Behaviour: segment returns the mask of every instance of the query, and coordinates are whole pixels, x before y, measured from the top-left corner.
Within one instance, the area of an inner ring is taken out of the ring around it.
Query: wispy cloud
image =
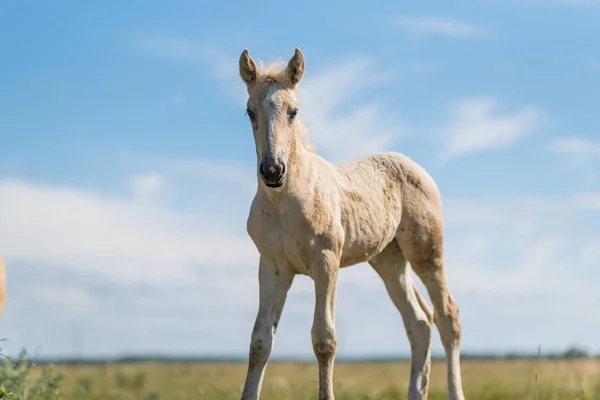
[[[426,36],[442,36],[458,38],[474,38],[487,37],[491,36],[491,29],[458,19],[446,17],[426,16],[417,17],[411,16],[401,16],[392,17],[391,21],[393,25],[411,34]]]
[[[185,179],[195,181],[196,185],[205,182],[226,188],[233,186],[241,193],[247,195],[252,194],[256,187],[256,180],[255,165],[252,161],[242,164],[239,160],[236,164],[217,159],[202,159],[178,157],[168,157],[157,155],[148,155],[130,152],[121,152],[115,158],[118,163],[132,170],[159,171],[154,173],[134,175],[132,185],[140,179],[149,181],[148,186],[156,185],[164,189],[167,183],[166,179],[180,180]]]
[[[600,211],[600,193],[588,193],[586,194],[579,194],[574,196],[573,199],[575,204],[583,209],[591,211]]]
[[[174,60],[199,61],[214,59],[214,55],[206,44],[200,42],[196,42],[185,38],[157,35],[145,35],[131,39],[131,44],[138,49],[147,53]]]
[[[538,107],[526,107],[520,110],[502,114],[498,112],[498,100],[493,97],[477,97],[456,101],[450,108],[450,119],[448,128],[444,129],[442,139],[444,146],[442,153],[442,159],[448,159],[475,152],[493,148],[500,148],[509,146],[534,130],[540,122],[543,114]]]
[[[600,142],[598,142],[582,139],[575,137],[565,137],[563,138],[559,138],[554,140],[550,143],[549,148],[553,153],[568,155],[579,157],[583,157],[596,156],[600,155]]]
[[[574,5],[583,5],[600,4],[600,0],[554,0],[554,2],[559,4]]]
[[[93,305],[94,299],[92,295],[83,288],[67,283],[57,284],[59,283],[37,283],[35,284],[30,284],[24,287],[23,294],[28,298],[42,305],[48,311],[53,311],[57,309],[61,309],[67,314],[73,317],[82,317],[88,312]]]
[[[140,175],[136,175],[131,177],[130,182],[136,196],[140,198],[146,199],[150,198],[164,187],[164,179],[161,175],[157,174],[144,174]]]
[[[236,104],[244,104],[246,91],[239,83],[239,79],[237,59],[240,55],[224,51],[205,41],[196,41],[184,37],[161,35],[141,35],[131,39],[128,44],[137,51],[163,59],[191,64],[200,67],[206,68],[225,85],[226,92]]]
[[[547,7],[548,6],[589,6],[591,5],[600,4],[600,0],[506,0],[494,2],[495,4],[522,6],[526,5]]]
[[[575,173],[580,181],[586,185],[594,184],[600,177],[599,169],[596,167],[600,162],[600,141],[595,141],[581,138],[574,136],[568,136],[555,139],[549,143],[548,150],[553,154],[558,157],[561,163],[559,164],[563,171],[570,173]]]
[[[398,118],[396,112],[391,112],[384,103],[371,100],[367,101],[359,99],[365,92],[385,83],[388,79],[382,74],[378,74],[376,64],[373,60],[364,58],[356,58],[337,64],[333,67],[308,74],[298,89],[301,106],[302,119],[310,130],[317,149],[334,162],[343,162],[366,153],[388,150],[401,137],[407,133],[408,129]]]

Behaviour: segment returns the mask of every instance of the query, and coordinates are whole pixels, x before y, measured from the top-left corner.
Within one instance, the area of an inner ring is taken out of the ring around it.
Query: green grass
[[[177,400],[205,399],[212,400],[239,399],[247,366],[242,363],[196,363],[164,364],[154,363],[128,364],[35,366],[22,359],[14,366],[6,361],[0,372],[0,399],[21,400],[49,400],[62,399],[69,400],[100,399],[123,400],[156,400],[160,399]],[[600,399],[600,359],[562,360],[532,360],[507,361],[464,360],[462,364],[464,389],[467,400],[503,400],[514,399],[567,400]],[[405,399],[410,369],[408,362],[352,363],[337,362],[335,372],[336,400],[392,400]],[[312,400],[317,398],[317,372],[315,363],[272,363],[268,365],[261,400]],[[429,400],[446,399],[445,362],[433,361]]]

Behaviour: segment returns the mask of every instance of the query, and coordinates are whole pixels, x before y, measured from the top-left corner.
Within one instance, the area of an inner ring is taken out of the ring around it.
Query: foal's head
[[[284,180],[291,150],[291,142],[299,106],[296,94],[296,88],[304,73],[304,58],[302,53],[299,49],[295,49],[295,53],[283,71],[260,73],[256,64],[249,54],[248,50],[244,50],[240,57],[239,64],[240,74],[247,86],[249,97],[247,103],[247,114],[250,120],[254,136],[259,164],[259,173],[266,186],[273,188],[282,187]]]

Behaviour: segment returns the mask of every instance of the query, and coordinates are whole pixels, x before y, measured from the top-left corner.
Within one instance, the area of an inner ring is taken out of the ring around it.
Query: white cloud
[[[581,194],[575,195],[573,199],[575,204],[576,205],[586,210],[596,211],[600,211],[600,194],[594,193],[588,193],[586,194]]]
[[[576,179],[580,180],[585,186],[589,186],[597,182],[600,177],[600,170],[597,163],[600,162],[600,142],[572,136],[556,138],[550,142],[548,146],[549,151],[559,157],[561,170],[564,172],[576,174]]]
[[[134,175],[132,179],[143,177],[150,180],[155,179],[161,180],[160,186],[164,189],[166,177],[174,179],[191,179],[209,182],[224,186],[235,185],[236,189],[249,196],[256,188],[256,182],[255,166],[253,162],[242,164],[235,164],[213,159],[192,159],[165,157],[156,155],[150,156],[137,153],[126,152],[118,155],[118,161],[123,165],[136,170],[143,169],[160,169],[161,173]]]
[[[550,144],[550,150],[555,153],[581,157],[595,156],[600,155],[600,142],[591,141],[574,137],[565,137],[553,140]]]
[[[153,203],[134,195],[118,197],[71,187],[50,186],[15,180],[2,180],[0,184],[0,236],[1,250],[9,261],[35,263],[41,266],[71,269],[94,274],[100,274],[117,282],[145,282],[160,285],[168,282],[201,281],[204,268],[230,268],[256,264],[257,258],[254,246],[245,235],[245,221],[231,221],[226,206],[217,215],[198,199],[197,208],[180,211],[168,204]],[[157,190],[156,180],[147,180],[142,185]],[[221,194],[226,197],[226,189],[221,189]],[[240,200],[249,200],[243,195]],[[134,185],[140,185],[134,178]]]
[[[505,0],[496,2],[496,4],[507,5],[522,5],[545,6],[585,6],[592,5],[600,3],[600,0]]]
[[[427,16],[418,17],[402,16],[398,16],[392,19],[393,25],[415,35],[434,36],[442,36],[460,38],[487,37],[491,35],[491,31],[487,28],[454,18]]]
[[[594,288],[600,283],[600,277],[594,272],[600,253],[593,250],[600,237],[600,230],[588,227],[600,219],[598,195],[535,198],[519,197],[472,200],[466,199],[450,199],[445,202],[446,228],[446,261],[451,290],[457,294],[458,302],[462,308],[472,309],[465,299],[469,298],[484,302],[488,299],[497,298],[495,309],[485,311],[497,316],[501,313],[508,319],[519,315],[528,317],[530,326],[520,326],[524,329],[533,329],[533,325],[545,317],[560,325],[560,321],[578,320],[579,334],[584,335],[584,329],[600,329],[600,318],[590,318],[586,310],[592,308],[597,300]],[[565,329],[554,339],[539,337],[525,338],[523,344],[535,345],[535,340],[553,342],[552,347],[568,346],[568,340],[577,340],[577,336]],[[482,241],[477,244],[464,238],[478,235]],[[477,315],[461,314],[468,322]],[[520,304],[513,304],[509,299],[522,298]],[[523,226],[528,226],[527,231],[523,232]]]
[[[600,1],[598,0],[555,0],[555,2],[559,4],[574,5],[587,5],[596,4],[600,3]]]
[[[451,105],[449,127],[443,130],[442,142],[445,143],[442,152],[442,158],[448,159],[488,149],[508,147],[526,135],[532,132],[539,124],[543,115],[541,110],[535,107],[526,107],[520,110],[502,114],[497,112],[498,100],[492,97],[476,97],[457,101]]]
[[[53,311],[60,308],[63,312],[63,318],[65,313],[72,317],[81,317],[91,310],[94,304],[94,299],[85,289],[64,283],[62,284],[32,284],[28,285],[24,288],[23,293],[26,297],[43,305],[47,311]]]
[[[237,64],[230,67],[227,56],[213,46],[205,42],[200,42],[177,36],[151,35],[143,35],[133,39],[131,44],[137,49],[148,54],[176,61],[191,61],[200,65],[207,65],[213,67],[212,72],[219,76],[228,76],[237,73]]]
[[[139,175],[131,177],[131,185],[135,192],[138,197],[144,198],[148,198],[159,191],[164,185],[164,179],[160,175],[156,174],[146,174],[144,175]]]

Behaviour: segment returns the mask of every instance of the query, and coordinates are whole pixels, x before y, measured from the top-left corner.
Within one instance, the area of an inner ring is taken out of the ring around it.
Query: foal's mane
[[[258,64],[260,76],[259,80],[264,79],[268,79],[275,80],[282,84],[287,84],[288,79],[286,75],[286,67],[287,65],[284,61],[280,60],[273,61],[267,64],[265,64],[259,60]]]
[[[278,60],[265,64],[260,60],[258,61],[259,73],[260,75],[255,85],[268,85],[274,82],[278,83],[285,87],[289,87],[289,79],[286,73],[286,69],[287,65],[284,61]],[[316,146],[309,140],[310,134],[303,122],[299,119],[297,119],[295,125],[295,132],[302,146],[309,151],[314,151]]]

